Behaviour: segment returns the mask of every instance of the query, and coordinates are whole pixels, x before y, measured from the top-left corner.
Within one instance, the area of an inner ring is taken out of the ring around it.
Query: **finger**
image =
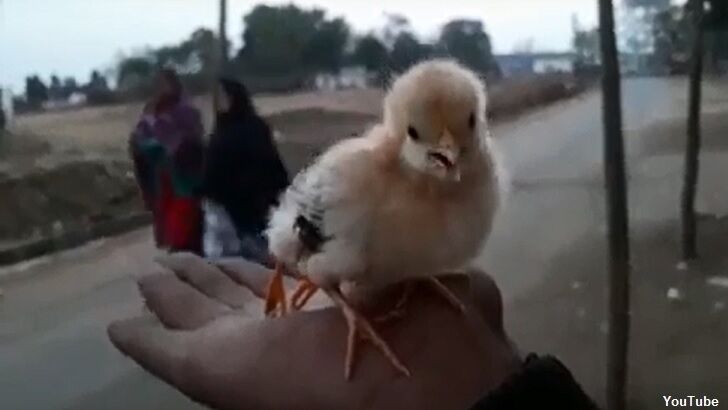
[[[181,281],[170,272],[144,277],[138,281],[140,292],[145,300],[146,304],[164,325],[172,329],[196,329],[216,318],[231,312],[230,308],[208,297],[189,285]]]
[[[158,258],[158,262],[163,266],[171,270],[182,280],[188,283],[204,294],[226,305],[235,309],[241,308],[252,299],[251,292],[236,283],[229,277],[203,259],[191,253],[178,253],[176,254],[164,255]]]
[[[131,358],[146,370],[169,384],[180,388],[184,387],[185,363],[188,353],[189,338],[185,332],[174,332],[164,329],[160,323],[150,316],[145,316],[112,323],[107,330],[108,335],[113,345],[125,355]]]
[[[210,261],[235,282],[247,288],[261,299],[265,297],[268,283],[272,274],[272,270],[260,265],[241,258],[222,258]]]
[[[261,398],[256,396],[258,385],[247,381],[252,376],[253,380],[257,379],[255,349],[266,347],[257,342],[259,336],[248,328],[249,322],[238,316],[228,316],[212,323],[208,326],[194,331],[173,331],[165,329],[150,316],[113,322],[107,329],[108,336],[115,347],[147,371],[175,388],[195,401],[221,409],[237,409],[260,408],[251,403],[249,397],[256,397],[259,404]],[[274,386],[274,379],[268,378],[263,384],[273,389],[267,394],[280,393]],[[253,386],[252,392],[240,387]],[[262,399],[270,398],[263,394]]]

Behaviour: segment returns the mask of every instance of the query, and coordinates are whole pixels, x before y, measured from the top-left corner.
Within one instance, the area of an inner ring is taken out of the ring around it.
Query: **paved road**
[[[521,120],[496,127],[495,134],[499,140],[510,183],[510,192],[506,203],[498,217],[492,237],[480,262],[498,281],[507,299],[537,285],[550,258],[565,249],[588,230],[604,229],[605,215],[602,160],[602,148],[601,93],[594,91],[574,100],[548,108]],[[685,111],[679,103],[683,87],[675,82],[657,79],[627,80],[623,87],[626,139],[652,124]],[[635,161],[642,157],[641,146],[637,141],[629,141],[628,155]]]
[[[134,274],[151,269],[153,256],[149,229],[90,244],[82,249],[67,252],[26,265],[4,270],[4,274],[19,275],[30,274],[29,281],[20,277],[4,284],[5,295],[0,304],[0,393],[3,409],[144,409],[192,409],[197,408],[171,389],[151,378],[115,351],[106,338],[105,327],[113,319],[140,313],[142,305],[133,281]]]
[[[194,409],[199,408],[174,391],[145,374],[115,351],[106,340],[105,327],[110,320],[140,312],[141,303],[134,286],[133,275],[151,268],[153,255],[148,230],[140,230],[30,264],[0,271],[5,295],[0,304],[0,399],[3,409]],[[572,101],[554,106],[512,122],[495,127],[494,133],[501,142],[505,165],[512,178],[512,194],[496,225],[493,236],[480,262],[497,278],[507,299],[534,286],[541,279],[542,267],[552,255],[565,249],[585,231],[601,228],[604,213],[601,177],[601,104],[599,92],[590,92]],[[637,131],[660,119],[685,111],[674,102],[683,88],[665,80],[642,79],[626,81],[624,88],[627,129]],[[639,144],[630,147],[630,154],[639,156]],[[6,279],[9,273],[16,279]]]

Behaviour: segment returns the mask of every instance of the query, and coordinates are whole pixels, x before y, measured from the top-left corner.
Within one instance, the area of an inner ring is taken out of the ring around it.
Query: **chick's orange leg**
[[[291,297],[291,303],[290,305],[292,310],[297,311],[303,308],[305,305],[316,292],[319,288],[307,278],[304,277],[299,280],[298,287],[294,291]]]
[[[283,281],[282,265],[280,263],[276,263],[275,268],[267,287],[265,306],[265,315],[271,317],[276,316],[276,311],[281,315],[287,314],[287,304],[285,291]]]
[[[347,323],[348,328],[346,357],[345,362],[345,371],[344,373],[346,381],[350,379],[354,362],[354,358],[357,340],[356,335],[357,331],[361,331],[364,338],[372,343],[400,373],[406,376],[410,377],[410,372],[402,363],[386,342],[381,338],[366,319],[346,301],[338,288],[328,288],[324,290],[327,294],[341,310]]]
[[[465,315],[467,310],[465,306],[450,289],[447,288],[438,278],[434,277],[429,277],[427,280],[431,285],[434,290],[443,297],[457,310],[462,314]]]

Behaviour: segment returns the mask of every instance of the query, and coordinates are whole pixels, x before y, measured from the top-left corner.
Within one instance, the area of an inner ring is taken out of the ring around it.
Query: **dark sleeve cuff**
[[[594,410],[598,409],[595,403],[588,397],[567,368],[556,358],[549,356],[540,357],[532,353],[527,358],[521,370],[512,376],[499,387],[477,402],[470,410],[499,410],[518,409],[522,410],[539,409],[553,409]]]

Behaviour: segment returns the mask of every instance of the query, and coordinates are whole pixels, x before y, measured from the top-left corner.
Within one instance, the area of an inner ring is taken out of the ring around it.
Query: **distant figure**
[[[6,116],[3,108],[1,104],[0,105],[0,133],[1,133],[5,130],[6,124]]]
[[[199,191],[202,180],[204,147],[202,137],[204,132],[200,112],[184,97],[182,86],[178,76],[173,70],[166,69],[157,74],[155,95],[145,107],[141,118],[131,136],[130,149],[135,166],[136,176],[147,208],[153,213],[155,242],[159,248],[171,251],[189,251],[199,253],[201,249],[201,232],[202,220]]]
[[[267,243],[262,233],[266,226],[269,212],[281,193],[288,185],[288,175],[278,152],[269,126],[256,112],[246,88],[237,81],[223,79],[219,81],[218,106],[215,128],[207,150],[204,183],[203,187],[205,216],[204,250],[206,256],[241,256],[263,263],[268,259]]]

